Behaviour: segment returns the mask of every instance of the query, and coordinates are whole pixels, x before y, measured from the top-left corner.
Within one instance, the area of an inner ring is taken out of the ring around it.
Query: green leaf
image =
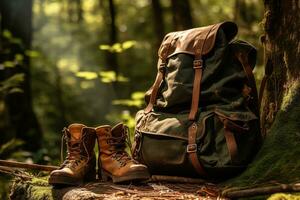
[[[7,92],[10,93],[21,93],[25,92],[21,89],[17,87],[15,87],[11,89]]]
[[[16,74],[12,76],[1,82],[0,83],[0,91],[3,92],[8,92],[13,88],[20,86],[20,85],[24,80],[24,73],[19,73],[17,74]]]
[[[119,105],[128,106],[141,107],[143,105],[143,101],[139,100],[125,99],[117,99],[119,100],[115,100],[111,103],[114,105]]]
[[[110,50],[111,48],[111,46],[109,45],[99,45],[99,49],[102,50]]]
[[[131,94],[131,98],[135,100],[139,100],[144,99],[145,93],[146,92],[142,92],[139,91],[135,92]]]
[[[129,111],[128,110],[124,110],[121,115],[122,122],[123,121],[125,121],[127,126],[132,129],[135,127],[135,117],[131,115]]]
[[[99,74],[101,78],[101,82],[106,83],[110,83],[115,81],[122,82],[128,82],[129,80],[129,78],[125,77],[121,74],[119,74],[116,78],[116,72],[114,71],[100,71]]]
[[[106,83],[110,83],[114,81],[115,80],[112,80],[108,78],[101,78],[101,82]]]
[[[95,86],[94,83],[95,82],[87,81],[82,81],[80,84],[80,88],[82,89],[86,89],[93,88]]]
[[[76,75],[78,77],[83,78],[88,80],[92,80],[97,78],[98,76],[99,75],[95,72],[86,71],[82,71],[80,72],[76,72],[75,76]]]
[[[104,45],[99,45],[99,49],[102,50],[104,50],[112,52],[120,53],[127,49],[131,48],[136,45],[136,41],[132,40],[127,40],[129,41],[126,41],[122,43],[115,43],[112,45],[102,44]]]
[[[126,41],[122,44],[122,48],[125,49],[123,50],[131,48],[136,45],[136,41],[132,40],[128,40],[130,41]]]
[[[8,30],[7,29],[3,30],[3,34],[2,32],[3,37],[8,38],[6,39],[11,39],[12,37],[12,33]]]
[[[24,58],[25,57],[21,54],[16,54],[15,56],[15,60],[19,62],[22,62]]]
[[[118,75],[117,80],[120,82],[128,82],[129,80],[129,78],[125,77],[122,75]]]
[[[113,71],[100,71],[99,74],[101,77],[101,81],[105,83],[109,83],[115,81],[116,81],[116,73]]]
[[[111,48],[112,52],[122,53],[121,52],[123,51],[122,46],[120,43],[116,43],[114,44],[113,44]]]
[[[40,56],[40,53],[36,51],[30,50],[26,50],[25,53],[25,55],[29,56],[27,57],[35,58]]]
[[[4,67],[9,67],[7,68],[14,67],[15,67],[15,63],[11,61],[6,61],[3,63]]]

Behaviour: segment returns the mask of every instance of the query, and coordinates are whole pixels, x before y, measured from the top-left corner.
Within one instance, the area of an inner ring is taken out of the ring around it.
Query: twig
[[[0,166],[12,167],[19,168],[32,169],[44,171],[52,171],[56,169],[58,169],[58,167],[56,166],[41,165],[37,164],[31,164],[19,162],[14,161],[0,160]]]
[[[154,182],[162,182],[162,181],[174,183],[182,183],[199,184],[204,184],[208,182],[202,179],[198,179],[185,177],[171,176],[154,175],[152,177],[151,175],[151,180],[149,181]]]
[[[247,189],[239,190],[235,189],[231,190],[229,189],[225,191],[223,191],[221,196],[231,198],[236,198],[249,197],[263,195],[271,194],[281,192],[299,192],[300,190],[300,183],[296,183],[292,184],[282,184],[275,186],[268,186],[264,187]]]
[[[2,166],[0,166],[0,173],[4,173],[7,174],[11,176],[18,177],[24,180],[30,180],[33,178],[29,175],[28,175],[24,172],[18,170],[14,170],[10,168]]]

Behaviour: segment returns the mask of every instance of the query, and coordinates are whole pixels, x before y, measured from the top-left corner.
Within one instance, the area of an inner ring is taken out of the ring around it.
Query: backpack
[[[159,59],[157,67],[158,71],[155,81],[151,88],[146,92],[145,97],[147,107],[136,114],[135,140],[133,148],[133,158],[148,166],[151,174],[156,175],[165,175],[221,179],[230,177],[242,171],[251,161],[261,145],[262,139],[260,132],[258,97],[255,81],[252,71],[256,61],[256,49],[248,43],[240,40],[232,41],[238,30],[237,25],[232,22],[224,22],[208,26],[170,33],[165,36],[158,52]]]

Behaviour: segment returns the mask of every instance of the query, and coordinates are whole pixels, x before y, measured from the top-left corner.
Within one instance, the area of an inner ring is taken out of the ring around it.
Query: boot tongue
[[[122,137],[124,134],[124,127],[123,123],[120,123],[118,124],[112,128],[111,133],[112,137]]]
[[[70,134],[70,141],[76,141],[80,139],[82,134],[82,129],[86,126],[82,124],[72,124],[68,127]]]

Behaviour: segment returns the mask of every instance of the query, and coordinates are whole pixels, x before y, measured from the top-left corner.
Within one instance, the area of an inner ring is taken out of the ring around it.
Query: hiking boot
[[[65,160],[59,169],[52,171],[49,178],[49,184],[54,185],[78,185],[83,183],[83,181],[90,181],[95,180],[96,176],[95,166],[96,164],[94,149],[96,138],[96,136],[94,128],[89,128],[82,124],[71,124],[68,128],[64,128],[63,132],[63,136],[62,140],[65,139],[67,146],[67,156]],[[62,142],[62,150],[63,148],[63,140]]]
[[[149,179],[150,175],[146,166],[137,162],[131,158],[125,150],[126,146],[126,141],[130,142],[128,135],[128,127],[120,123],[113,128],[108,125],[100,126],[95,129],[96,131],[99,149],[98,166],[98,177],[102,177],[103,180],[106,181],[110,178],[115,183],[134,181],[140,181]]]

